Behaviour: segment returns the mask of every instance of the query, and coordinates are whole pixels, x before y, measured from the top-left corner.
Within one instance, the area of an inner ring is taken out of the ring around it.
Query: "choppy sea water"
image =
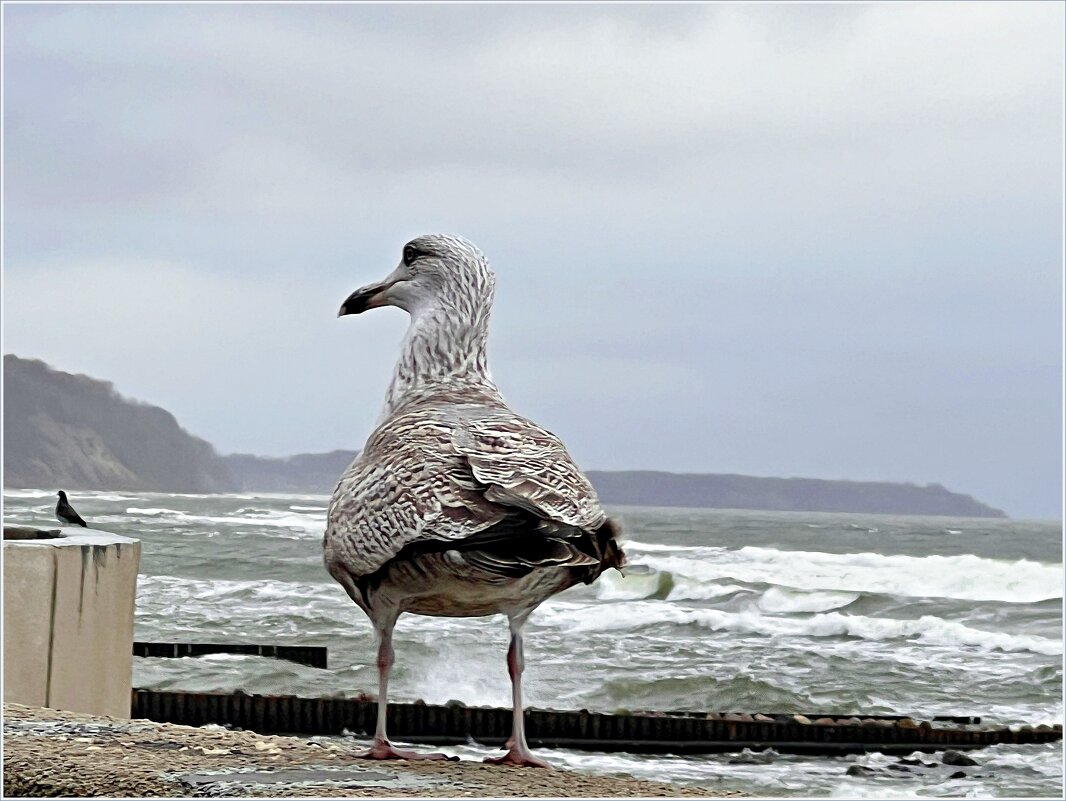
[[[1062,723],[1062,527],[1056,522],[619,507],[631,567],[624,578],[611,571],[590,587],[575,588],[542,605],[527,625],[524,691],[528,705],[559,708],[851,713],[959,714],[1007,724]],[[134,685],[147,688],[347,696],[376,690],[373,635],[367,620],[323,570],[320,551],[327,497],[314,495],[189,495],[81,492],[71,500],[91,525],[143,540],[135,637],[151,641],[227,641],[328,646],[331,667],[324,671],[282,661],[226,655],[184,659],[134,659]],[[993,747],[974,754],[982,766],[965,779],[946,780],[946,773],[869,778],[845,775],[851,764],[878,766],[894,760],[878,755],[841,758],[724,755],[681,757],[553,751],[546,755],[561,767],[736,789],[755,796],[925,797],[1062,797],[1062,745]],[[511,695],[504,661],[508,633],[504,619],[449,619],[406,616],[398,624],[391,699],[508,706]],[[53,490],[4,490],[4,522],[52,524]],[[485,750],[465,746],[449,750],[471,759]]]

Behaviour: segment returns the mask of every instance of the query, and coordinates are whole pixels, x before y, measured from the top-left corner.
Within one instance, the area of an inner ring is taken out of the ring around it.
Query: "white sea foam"
[[[262,600],[317,598],[337,595],[338,586],[328,580],[320,583],[286,581],[266,579],[246,580],[218,579],[198,579],[164,575],[139,576],[137,590],[147,595],[161,593],[174,593],[187,598],[205,602],[240,596]]]
[[[292,538],[302,538],[307,535],[320,536],[325,527],[325,513],[314,514],[285,511],[255,510],[242,510],[243,514],[214,516],[208,515],[196,515],[176,510],[157,508],[128,507],[126,511],[128,515],[170,518],[183,525],[194,525],[212,529],[221,526],[233,526],[257,528],[286,529],[292,532],[298,532],[300,536]],[[275,532],[274,536],[285,536]]]
[[[260,625],[267,616],[272,616],[276,623],[302,634],[334,627],[335,622],[357,621],[362,617],[337,584],[330,582],[317,583],[270,580],[216,580],[157,575],[138,577],[136,615],[146,623],[171,627],[187,624],[200,626],[221,624],[228,630]]]
[[[627,553],[647,552],[648,553],[671,552],[694,552],[705,551],[710,552],[717,549],[707,546],[690,546],[640,542],[635,540],[624,539],[623,546]]]
[[[56,496],[56,492],[48,490],[16,489],[4,487],[3,494],[5,497],[22,499],[36,499]]]
[[[634,601],[622,604],[615,610],[589,615],[586,610],[574,610],[558,605],[544,607],[536,619],[539,624],[565,629],[569,633],[588,633],[638,629],[649,626],[676,625],[694,625],[714,631],[726,631],[775,637],[832,637],[847,636],[873,641],[912,639],[931,645],[970,646],[989,650],[1012,651],[1027,651],[1049,655],[1062,654],[1063,641],[1032,635],[1020,635],[986,631],[929,615],[909,620],[861,616],[830,612],[802,618],[762,615],[756,608],[740,612],[727,612],[715,609],[695,609],[652,601]]]
[[[1027,560],[1003,560],[967,555],[921,557],[867,553],[841,554],[785,550],[749,546],[738,549],[705,548],[698,559],[672,555],[660,556],[650,555],[642,560],[657,570],[671,572],[675,586],[669,600],[700,598],[700,586],[727,579],[778,585],[798,590],[878,593],[910,597],[930,597],[1027,603],[1062,597],[1063,569],[1061,564],[1048,564]]]
[[[631,565],[625,568],[626,572],[624,576],[617,571],[608,571],[600,575],[595,585],[595,591],[598,598],[605,601],[634,600],[653,598],[667,598],[675,592],[674,577],[666,572],[660,572],[641,564]],[[744,592],[745,588],[735,584],[713,582],[702,585],[692,591],[700,593],[698,597],[706,599],[722,597],[738,592]],[[642,571],[637,568],[647,568]],[[695,597],[689,593],[689,598]]]
[[[774,586],[766,590],[757,601],[758,608],[765,612],[778,613],[792,613],[823,612],[849,605],[859,597],[859,592],[823,591],[805,592]]]

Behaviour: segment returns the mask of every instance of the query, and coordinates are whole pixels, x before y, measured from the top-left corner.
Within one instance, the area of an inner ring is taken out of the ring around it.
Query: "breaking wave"
[[[677,548],[655,547],[633,542],[626,544],[632,560],[660,573],[669,573],[672,586],[666,600],[694,600],[721,596],[718,582],[727,581],[774,585],[792,590],[844,593],[872,593],[895,596],[1028,603],[1063,597],[1063,565],[1024,560],[1000,560],[970,555],[932,556],[883,555],[872,553],[843,554],[784,550],[751,546],[735,549],[699,547]]]
[[[738,612],[729,612],[716,609],[695,609],[648,601],[636,601],[621,605],[616,612],[603,612],[593,615],[558,604],[544,606],[536,620],[541,625],[564,628],[569,634],[641,629],[651,626],[696,626],[714,631],[725,631],[773,637],[850,637],[873,641],[904,639],[931,645],[978,647],[985,650],[1026,651],[1048,655],[1062,654],[1063,641],[1038,636],[986,631],[930,615],[908,620],[850,615],[837,612],[822,613],[800,618],[762,615],[757,609]]]

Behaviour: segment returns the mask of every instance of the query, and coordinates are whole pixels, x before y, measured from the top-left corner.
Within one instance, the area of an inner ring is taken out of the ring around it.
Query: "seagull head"
[[[476,315],[491,305],[494,283],[494,275],[483,253],[472,243],[460,236],[432,234],[414,238],[403,247],[400,263],[384,280],[364,286],[351,294],[341,305],[337,316],[359,314],[369,309],[390,305],[398,307],[414,315],[429,309],[443,309],[452,313]]]

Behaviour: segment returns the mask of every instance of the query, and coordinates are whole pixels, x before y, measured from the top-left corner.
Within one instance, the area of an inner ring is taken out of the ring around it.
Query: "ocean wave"
[[[163,575],[153,575],[138,577],[138,594],[174,593],[189,597],[199,602],[212,602],[239,596],[253,600],[272,601],[282,599],[298,600],[336,596],[339,586],[330,581],[316,582],[301,582],[264,579],[249,580],[227,579],[202,579]]]
[[[779,613],[800,613],[823,612],[847,606],[859,598],[860,592],[822,591],[807,592],[791,590],[783,587],[773,586],[766,590],[757,601],[758,608],[764,612]]]
[[[909,597],[927,597],[1024,603],[1062,598],[1062,566],[1026,560],[1003,560],[967,555],[921,557],[867,553],[842,554],[784,550],[747,546],[739,549],[705,548],[699,559],[676,555],[649,555],[642,560],[652,569],[672,573],[675,587],[668,600],[700,599],[702,586],[725,580],[776,585],[796,590],[873,593]]]
[[[231,515],[197,515],[177,510],[147,507],[130,507],[125,510],[128,515],[169,518],[184,525],[202,525],[206,527],[233,526],[259,528],[285,529],[306,535],[321,536],[326,524],[325,514],[311,514],[294,512],[286,510],[280,512],[268,510],[242,509]]]
[[[624,549],[628,552],[645,552],[649,553],[668,552],[687,552],[712,551],[717,550],[709,546],[690,546],[655,543],[646,543],[629,539],[624,539],[623,544]]]
[[[609,601],[653,599],[664,600],[674,600],[679,591],[676,577],[670,571],[657,571],[644,564],[626,566],[624,576],[616,571],[602,573],[595,585],[596,596],[601,600]],[[744,587],[729,583],[708,582],[697,586],[683,580],[680,593],[686,599],[709,599],[725,597],[734,593],[748,591]]]
[[[5,488],[2,490],[5,497],[21,499],[36,499],[56,496],[56,492],[47,490],[19,489]]]
[[[986,631],[929,615],[909,620],[849,615],[837,612],[822,613],[802,618],[763,615],[756,609],[739,612],[727,612],[715,609],[694,609],[651,601],[626,602],[616,613],[590,615],[584,610],[571,609],[560,605],[542,607],[536,618],[537,624],[564,629],[569,633],[589,633],[639,629],[651,626],[675,625],[682,626],[694,625],[714,631],[725,631],[774,637],[806,637],[815,638],[848,636],[871,641],[906,639],[930,645],[971,646],[987,650],[1026,651],[1048,655],[1060,655],[1064,649],[1062,641],[1038,636]]]
[[[363,617],[336,583],[319,583],[272,580],[246,580],[196,579],[163,575],[138,577],[136,608],[138,624],[177,630],[187,627],[204,631],[219,626],[232,631],[271,628],[280,633],[291,633],[303,636],[335,630],[349,621],[360,621]]]

